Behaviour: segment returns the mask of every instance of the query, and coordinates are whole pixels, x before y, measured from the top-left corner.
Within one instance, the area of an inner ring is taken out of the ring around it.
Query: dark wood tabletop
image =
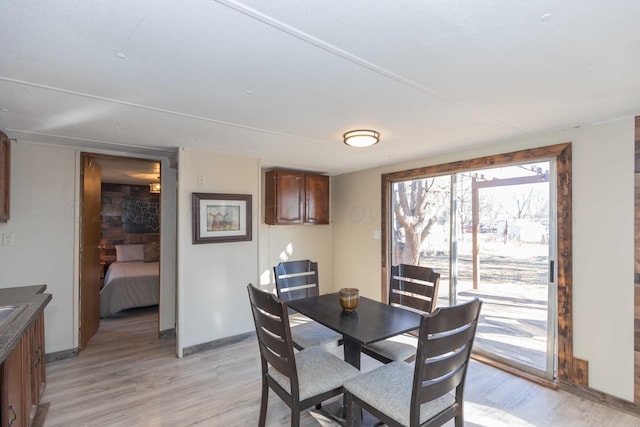
[[[420,314],[401,308],[389,305],[361,296],[356,310],[352,312],[345,312],[340,305],[338,292],[319,296],[289,301],[287,306],[324,325],[342,334],[344,339],[344,354],[345,360],[354,366],[360,368],[361,345],[369,344],[419,328],[420,322]]]

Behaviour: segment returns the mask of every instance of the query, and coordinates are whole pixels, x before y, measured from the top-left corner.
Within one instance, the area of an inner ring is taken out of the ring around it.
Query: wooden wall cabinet
[[[312,174],[296,171],[276,169],[266,172],[265,193],[265,223],[271,225],[316,224],[329,224],[330,200],[329,190],[330,186],[329,176]]]

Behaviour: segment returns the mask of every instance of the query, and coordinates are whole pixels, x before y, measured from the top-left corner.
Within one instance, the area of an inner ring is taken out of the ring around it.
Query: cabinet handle
[[[35,362],[35,366],[38,367],[41,362],[42,356],[42,350],[40,346],[38,346],[35,352],[36,358]]]
[[[13,408],[14,407],[10,404],[9,403],[8,408],[13,416],[13,418],[8,420],[8,425],[9,427],[13,425],[17,418],[17,415]]]

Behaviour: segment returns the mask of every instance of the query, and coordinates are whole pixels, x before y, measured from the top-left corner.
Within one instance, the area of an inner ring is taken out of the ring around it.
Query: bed
[[[125,256],[124,250],[121,257],[116,245],[117,255],[117,261],[110,264],[105,274],[103,287],[100,293],[100,317],[108,317],[124,309],[157,305],[159,301],[159,261],[145,261],[143,256]],[[129,246],[144,246],[142,245],[125,245]]]

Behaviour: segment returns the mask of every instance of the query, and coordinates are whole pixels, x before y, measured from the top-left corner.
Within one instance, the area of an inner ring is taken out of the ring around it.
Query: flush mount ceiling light
[[[379,142],[379,138],[380,136],[379,132],[372,130],[355,130],[347,132],[343,135],[345,145],[346,144],[355,147],[368,147],[373,145]]]

